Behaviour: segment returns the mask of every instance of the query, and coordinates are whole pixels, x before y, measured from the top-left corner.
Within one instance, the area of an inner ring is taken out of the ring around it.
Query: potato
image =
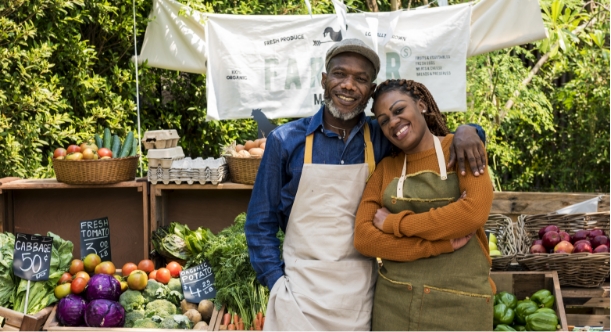
[[[249,152],[246,150],[241,150],[239,153],[238,151],[239,157],[244,158],[249,158],[251,156]]]
[[[249,150],[250,155],[255,156],[262,156],[264,152],[264,150],[260,148],[253,148]]]
[[[188,311],[184,313],[184,314],[191,322],[195,324],[199,323],[202,319],[202,315],[195,309],[189,309]]]
[[[205,321],[201,321],[197,323],[196,323],[194,327],[193,326],[193,330],[208,330],[208,325]]]
[[[198,312],[200,313],[203,320],[209,322],[211,317],[214,310],[214,305],[212,301],[208,300],[201,300],[197,308]]]
[[[185,299],[183,299],[180,304],[182,314],[185,314],[188,310],[193,309],[197,310],[197,308],[198,308],[196,304],[187,302]]]
[[[253,148],[258,147],[258,146],[255,142],[251,140],[247,140],[244,145],[244,148],[245,150],[249,150]]]
[[[244,146],[240,144],[237,144],[235,150],[237,152],[244,150]]]

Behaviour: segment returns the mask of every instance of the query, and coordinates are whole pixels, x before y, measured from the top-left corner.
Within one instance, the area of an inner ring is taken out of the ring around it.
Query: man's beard
[[[341,120],[346,121],[353,119],[359,115],[364,112],[364,111],[367,106],[367,102],[360,104],[352,111],[348,113],[341,113],[334,104],[331,98],[325,95],[324,102],[326,107],[329,111],[333,117]]]

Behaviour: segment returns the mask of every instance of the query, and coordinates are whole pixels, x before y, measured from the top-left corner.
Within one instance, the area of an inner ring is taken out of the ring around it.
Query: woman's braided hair
[[[450,133],[446,125],[446,119],[445,115],[441,113],[433,97],[428,89],[422,84],[413,80],[397,79],[391,79],[381,83],[377,86],[372,98],[373,98],[373,105],[372,110],[374,109],[377,98],[383,94],[392,91],[399,91],[409,95],[417,103],[420,99],[427,105],[427,109],[424,115],[429,130],[436,136],[444,136]]]

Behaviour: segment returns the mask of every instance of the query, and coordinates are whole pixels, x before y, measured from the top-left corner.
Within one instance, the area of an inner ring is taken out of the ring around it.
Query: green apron
[[[375,291],[372,324],[372,330],[493,330],[493,297],[491,285],[488,280],[490,268],[488,261],[481,249],[477,238],[473,237],[465,246],[455,252],[409,262],[401,262],[382,260],[383,265],[380,269]],[[441,174],[431,171],[426,171],[411,175],[405,176],[406,165],[404,164],[402,177],[392,181],[385,190],[383,197],[383,205],[392,213],[408,210],[420,213],[449,204],[460,197],[459,181],[455,172],[446,175],[443,151],[436,136],[435,147]]]

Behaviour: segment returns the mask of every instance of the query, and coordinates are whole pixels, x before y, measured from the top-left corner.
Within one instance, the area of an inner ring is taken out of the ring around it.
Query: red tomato
[[[131,273],[132,272],[137,269],[137,265],[133,263],[129,262],[125,264],[124,264],[121,270],[122,275],[125,276],[129,276]]]
[[[80,146],[76,145],[72,144],[74,145],[70,145],[67,149],[67,153],[81,152],[81,150]]]
[[[152,260],[148,260],[141,260],[138,264],[138,270],[141,270],[147,273],[147,274],[153,271],[154,269],[154,264]]]
[[[70,273],[66,272],[62,274],[57,284],[60,285],[66,283],[70,283],[72,280],[72,276]]]
[[[67,154],[67,153],[66,149],[62,148],[57,148],[54,150],[54,154],[53,157],[55,158],[64,159],[64,158]]]
[[[156,280],[156,278],[157,270],[152,271],[151,274],[150,272],[148,277],[149,279],[150,280]]]
[[[170,272],[172,277],[174,278],[178,278],[182,270],[182,266],[178,263],[174,261],[173,261],[169,263],[168,263],[166,267]]]
[[[70,289],[73,294],[79,294],[84,291],[85,288],[87,284],[87,282],[84,278],[78,277],[73,280],[71,284],[71,288]]]
[[[163,284],[167,284],[170,280],[171,279],[171,275],[170,270],[169,270],[166,268],[161,268],[157,270],[156,276],[156,280],[161,283]]]
[[[99,157],[101,158],[106,156],[108,157],[112,157],[112,151],[110,149],[106,148],[100,148],[97,152]]]
[[[78,271],[74,276],[75,280],[77,278],[82,278],[87,282],[89,281],[90,277],[88,273],[84,271]]]
[[[78,259],[73,259],[70,266],[69,271],[70,274],[75,275],[77,272],[84,271],[84,264],[82,260]]]

